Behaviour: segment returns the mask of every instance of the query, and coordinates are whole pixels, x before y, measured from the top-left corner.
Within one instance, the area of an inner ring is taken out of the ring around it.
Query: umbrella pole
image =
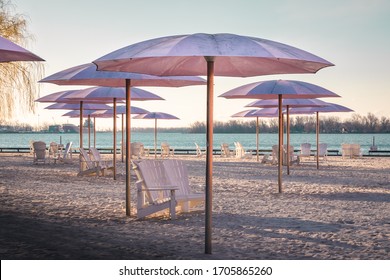
[[[117,100],[115,97],[113,100],[113,179],[116,180],[116,147],[117,149],[116,143],[117,139],[116,138],[116,110]]]
[[[121,161],[123,164],[124,160],[124,152],[123,154],[124,148],[123,150],[124,146],[124,114],[121,114],[121,118],[122,124],[121,123],[122,127],[121,130],[122,134],[121,145]]]
[[[256,154],[257,162],[259,162],[259,117],[256,117]]]
[[[81,150],[83,147],[83,101],[80,101],[80,108],[79,125],[79,143],[80,141],[79,146]],[[81,171],[83,170],[82,161],[82,157],[80,152],[79,159],[79,170]]]
[[[96,148],[96,119],[97,118],[93,117],[93,124],[94,138],[94,148]]]
[[[213,114],[214,76],[214,57],[205,57],[207,64],[207,119],[206,142],[206,186],[205,209],[205,253],[210,255],[212,252],[212,190],[212,184],[213,162]]]
[[[279,123],[278,142],[279,145],[278,150],[279,157],[278,164],[278,193],[282,193],[282,169],[283,155],[283,151],[282,147],[283,143],[283,124],[282,105],[282,94],[278,95],[278,113]]]
[[[131,181],[130,180],[131,176],[130,171],[131,170],[130,165],[131,154],[130,147],[131,136],[130,132],[131,126],[130,118],[131,108],[131,81],[130,79],[126,79],[126,214],[127,216],[131,216],[131,202],[130,185]]]
[[[317,152],[316,159],[317,165],[317,169],[319,169],[319,128],[320,130],[319,125],[319,112],[316,112],[316,146]]]
[[[289,109],[289,105],[287,105],[287,116],[286,114],[287,121],[286,119],[287,125],[286,129],[287,139],[287,156],[286,160],[287,166],[287,174],[290,175],[290,122]]]
[[[155,160],[157,157],[157,118],[155,118],[155,122],[154,135],[154,148]]]
[[[89,114],[88,116],[88,147],[90,150],[91,144],[91,128],[90,130],[91,118]]]

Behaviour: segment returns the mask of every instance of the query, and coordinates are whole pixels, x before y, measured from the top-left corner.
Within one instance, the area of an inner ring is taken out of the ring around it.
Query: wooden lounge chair
[[[167,157],[174,156],[174,149],[170,147],[170,145],[168,143],[164,142],[162,143],[161,144],[161,157]]]
[[[111,170],[112,171],[114,169],[113,162],[109,160],[104,160],[102,159],[99,151],[95,148],[91,147],[90,150],[90,152],[92,156],[91,160],[95,161],[100,168],[100,172],[101,172],[103,176],[105,176],[107,170]]]
[[[47,158],[46,157],[46,143],[42,141],[37,141],[33,142],[33,163],[35,164],[42,163],[46,163]]]
[[[101,169],[97,161],[92,160],[88,154],[83,148],[79,148],[80,154],[81,165],[81,169],[77,175],[78,176],[90,175],[94,175],[99,176],[100,172]]]
[[[363,154],[360,144],[351,144],[351,157],[354,158],[361,158]]]
[[[265,163],[276,164],[278,163],[278,145],[273,145],[271,154],[264,154],[263,158],[262,159],[261,163]]]
[[[300,157],[294,153],[294,147],[290,145],[289,148],[289,164],[291,165],[295,163],[298,164],[300,163]],[[287,145],[283,145],[283,153],[284,151],[283,158],[283,165],[287,165]]]
[[[309,143],[302,143],[300,146],[300,155],[299,153],[300,160],[305,159],[303,158],[308,158],[310,161],[311,155],[311,144]]]
[[[59,161],[62,162],[66,163],[70,163],[72,158],[72,142],[68,142],[65,147],[62,154],[60,154]]]
[[[352,151],[351,144],[342,144],[341,147],[342,158],[352,158]]]
[[[235,154],[236,158],[248,158],[252,157],[252,153],[249,149],[248,151],[244,149],[244,148],[240,142],[234,142],[235,146]]]
[[[52,160],[56,163],[60,156],[59,145],[55,142],[51,142],[49,145],[49,163],[51,159]]]
[[[175,220],[176,216],[176,206],[177,204],[175,196],[175,191],[178,187],[171,184],[167,177],[162,160],[143,160],[141,161],[133,161],[133,168],[138,179],[136,183],[137,191],[137,218],[140,219],[159,212],[169,210],[170,218]]]
[[[169,159],[163,161],[164,168],[169,181],[173,185],[179,187],[175,194],[176,199],[183,212],[188,212],[192,210],[197,206],[204,203],[205,199],[205,193],[197,193],[192,190],[189,184],[189,178],[187,166],[185,164],[183,160],[177,160]]]
[[[225,143],[222,143],[221,146],[221,157],[229,157],[231,156],[230,147],[229,149],[229,144]]]
[[[204,153],[201,149],[199,145],[196,143],[195,142],[196,149],[196,153],[197,157],[200,157],[204,155]]]
[[[328,145],[325,143],[320,143],[319,145],[319,149],[318,154],[319,158],[321,158],[326,161],[327,159],[327,149]]]

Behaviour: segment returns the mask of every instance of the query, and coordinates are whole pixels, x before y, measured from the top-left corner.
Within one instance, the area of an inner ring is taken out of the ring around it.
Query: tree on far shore
[[[37,81],[43,77],[44,67],[42,63],[36,62],[8,62],[6,63],[0,63],[0,124],[11,119],[18,111],[23,112],[34,112],[35,107],[34,100],[38,98],[39,94],[39,87]],[[29,41],[33,39],[32,35],[27,30],[27,21],[25,16],[14,12],[14,7],[11,1],[4,0],[0,0],[0,36],[1,36],[21,46],[25,47]]]

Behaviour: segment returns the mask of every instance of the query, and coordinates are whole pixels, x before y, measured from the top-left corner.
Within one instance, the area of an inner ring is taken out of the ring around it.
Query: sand
[[[341,259],[388,260],[390,256],[390,158],[380,157],[366,157],[359,159],[343,159],[339,157],[331,157],[317,170],[313,160],[292,167],[290,176],[283,174],[283,194],[277,194],[277,166],[260,164],[254,159],[225,159],[215,156],[213,182],[213,231],[212,235],[213,255],[204,254],[204,209],[189,213],[178,213],[176,220],[169,220],[165,215],[139,220],[125,216],[125,189],[124,164],[119,161],[118,168],[119,174],[116,182],[110,177],[77,177],[78,165],[76,158],[71,164],[48,164],[32,165],[32,156],[24,154],[1,154],[0,159],[0,259],[93,259],[241,259],[305,259],[336,260]],[[189,166],[190,182],[196,191],[204,190],[205,159],[192,156],[180,157]],[[132,197],[134,207],[136,196],[133,186]]]

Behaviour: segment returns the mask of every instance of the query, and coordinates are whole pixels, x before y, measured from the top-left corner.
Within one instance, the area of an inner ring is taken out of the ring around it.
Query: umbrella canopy
[[[107,110],[83,110],[83,115],[89,115],[91,116],[100,115],[106,111]],[[80,110],[72,110],[62,115],[62,116],[73,117],[79,117],[80,115]]]
[[[43,61],[45,60],[27,50],[5,38],[0,36],[0,62],[22,61]]]
[[[39,81],[39,82],[52,83],[59,85],[87,85],[111,87],[124,87],[126,78],[132,80],[132,86],[154,86],[177,87],[193,85],[203,85],[207,82],[202,78],[194,76],[186,77],[188,76],[162,77],[149,75],[145,74],[122,72],[98,71],[96,65],[92,63],[88,63],[66,69],[51,75]]]
[[[55,103],[44,108],[47,109],[51,109],[70,110],[80,110],[80,105],[76,103]],[[102,110],[111,109],[112,107],[108,105],[99,103],[84,103],[83,106],[83,110]]]
[[[154,137],[154,151],[155,159],[157,156],[157,120],[160,119],[172,120],[173,119],[179,119],[179,118],[173,115],[167,113],[159,112],[148,112],[150,113],[143,114],[133,117],[135,119],[153,119],[155,120]]]
[[[148,40],[122,48],[106,55],[94,61],[99,70],[143,73],[161,76],[188,75],[205,75],[207,68],[204,57],[213,57],[215,63],[214,74],[220,76],[230,76],[245,77],[274,74],[293,73],[314,73],[323,68],[333,64],[317,56],[294,47],[273,41],[259,38],[229,34],[201,34],[196,34],[171,36]]]
[[[283,127],[282,112],[283,98],[294,99],[303,99],[325,97],[340,97],[339,95],[322,87],[312,84],[300,81],[290,80],[271,80],[267,81],[263,81],[252,83],[235,88],[227,92],[223,93],[220,97],[224,97],[230,99],[244,98],[253,99],[277,99],[277,104],[279,115],[279,145],[278,152],[279,156],[278,167],[278,192],[282,193],[282,169],[283,155],[282,151],[283,141]],[[289,174],[289,167],[288,156],[287,159],[287,168]],[[287,155],[289,155],[289,145],[287,145]],[[289,110],[287,110],[287,119],[289,120]],[[289,129],[289,121],[287,124]],[[273,107],[271,106],[263,106],[266,107]]]
[[[329,103],[326,102],[318,99],[283,99],[282,101],[282,105],[283,107],[296,108],[303,108],[324,107],[328,106]],[[245,106],[246,107],[250,107],[269,108],[278,107],[278,100],[276,99],[268,99],[264,100],[260,100],[254,101]]]
[[[327,101],[326,106],[317,107],[301,108],[293,108],[291,109],[291,113],[298,114],[308,114],[320,112],[324,113],[328,113],[335,112],[333,113],[342,112],[353,112],[353,110],[347,107],[338,104],[332,103],[328,103]]]
[[[314,73],[323,68],[333,64],[319,57],[299,49],[280,43],[263,39],[232,34],[196,34],[171,36],[153,39],[131,45],[108,54],[94,61],[99,70],[143,73],[162,76],[185,75],[207,75],[207,118],[206,141],[206,206],[205,231],[206,239],[205,253],[211,254],[211,229],[212,195],[213,115],[214,75],[244,77],[270,74],[295,73]]]
[[[118,100],[122,100],[126,99],[126,92],[124,87],[93,87],[89,88],[83,89],[75,91],[62,98],[72,101],[78,101],[99,100],[103,100],[107,102],[112,102],[114,98]],[[144,90],[139,88],[132,88],[132,94],[131,99],[140,101],[151,100],[165,100],[157,95],[149,91]]]
[[[243,98],[254,99],[277,99],[280,94],[283,98],[292,99],[299,99],[303,98],[307,99],[311,98],[332,97],[341,97],[333,92],[322,87],[312,84],[306,82],[291,80],[270,80],[266,81],[255,82],[248,84],[235,88],[220,95],[220,97],[230,98],[231,99],[235,98],[239,99]]]
[[[150,112],[146,110],[139,107],[133,106],[131,106],[131,114],[145,114]],[[116,114],[126,114],[126,106],[117,106],[116,110]],[[109,109],[104,112],[106,114],[111,114],[112,117],[113,113],[113,109]]]

